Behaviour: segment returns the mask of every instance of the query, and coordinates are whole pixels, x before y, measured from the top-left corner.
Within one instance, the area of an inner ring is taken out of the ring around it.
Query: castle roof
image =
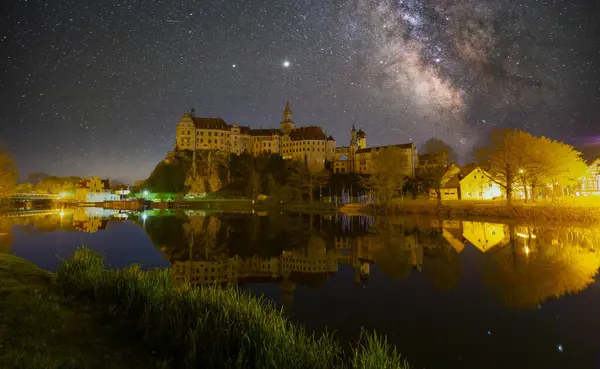
[[[382,149],[391,148],[400,148],[405,149],[414,147],[414,143],[410,143],[406,144],[400,144],[392,145],[380,146],[365,148],[358,149],[356,152],[358,154],[362,153],[366,153],[374,151],[378,151]]]
[[[335,140],[332,135],[331,135],[327,137],[327,140],[330,141],[335,141]]]
[[[84,178],[80,180],[76,183],[76,188],[89,188],[90,186],[90,182],[92,178]],[[108,179],[101,179],[101,182],[103,186],[103,189],[108,190],[110,189],[110,183]]]
[[[357,137],[365,138],[366,137],[366,133],[361,129],[359,129],[357,133]]]
[[[461,170],[453,176],[444,184],[443,184],[442,188],[458,188],[461,180],[465,178],[467,176],[472,172],[478,168],[481,168],[476,164],[468,164],[459,169]]]
[[[292,130],[289,135],[291,140],[326,140],[327,137],[321,128],[316,126],[308,126],[306,127],[302,127]]]
[[[212,118],[192,117],[194,124],[197,129],[210,129],[225,130],[229,130],[231,126],[228,125],[223,119],[219,118]]]
[[[267,136],[280,135],[281,133],[282,132],[278,129],[250,129],[248,133],[252,136]]]

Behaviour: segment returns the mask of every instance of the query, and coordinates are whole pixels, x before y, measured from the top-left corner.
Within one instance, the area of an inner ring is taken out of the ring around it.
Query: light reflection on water
[[[600,345],[600,321],[592,318],[600,307],[600,294],[594,279],[600,266],[598,228],[572,225],[532,225],[466,220],[447,221],[415,218],[325,216],[262,212],[253,214],[211,213],[193,211],[174,213],[130,213],[89,208],[58,211],[26,217],[0,217],[0,252],[14,252],[52,271],[58,264],[55,255],[68,257],[82,242],[106,255],[110,266],[118,267],[139,262],[148,267],[171,266],[175,283],[187,281],[195,285],[210,283],[236,283],[253,293],[265,295],[284,308],[285,313],[314,331],[335,330],[342,340],[353,341],[362,327],[384,333],[414,365],[430,368],[506,368],[593,367],[599,363],[595,351]]]

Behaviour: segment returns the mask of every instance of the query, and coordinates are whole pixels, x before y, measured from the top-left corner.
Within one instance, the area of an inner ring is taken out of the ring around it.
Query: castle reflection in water
[[[594,247],[599,241],[594,229],[574,227],[540,227],[465,220],[459,221],[446,221],[423,219],[296,215],[292,214],[234,215],[229,214],[211,215],[199,211],[173,216],[169,222],[163,217],[149,217],[144,223],[145,229],[170,262],[175,283],[189,282],[193,285],[262,282],[279,284],[285,308],[291,308],[296,285],[321,285],[344,265],[352,266],[354,283],[361,285],[368,283],[373,265],[390,278],[397,280],[405,279],[412,273],[425,273],[439,289],[451,289],[457,285],[461,277],[461,255],[468,246],[487,256],[484,277],[488,286],[496,290],[507,305],[524,307],[536,305],[550,297],[581,291],[593,281],[600,265],[600,254]]]
[[[196,286],[204,284],[241,284],[259,282],[278,284],[285,308],[291,308],[296,285],[321,285],[344,265],[352,267],[354,284],[367,285],[374,264],[386,277],[400,281],[414,273],[425,273],[436,288],[446,290],[454,288],[462,277],[462,255],[469,248],[482,255],[485,264],[483,275],[486,284],[509,306],[526,307],[534,306],[550,298],[581,291],[593,282],[600,265],[600,254],[595,246],[599,244],[600,233],[593,228],[558,225],[518,225],[467,220],[436,220],[415,218],[323,216],[280,213],[234,214],[191,211],[172,213],[167,212],[129,213],[92,208],[48,212],[30,218],[0,217],[0,244],[6,243],[13,225],[26,225],[32,229],[51,231],[57,229],[88,232],[92,233],[106,229],[114,222],[128,219],[144,229],[154,244],[170,262],[174,283],[188,282]]]

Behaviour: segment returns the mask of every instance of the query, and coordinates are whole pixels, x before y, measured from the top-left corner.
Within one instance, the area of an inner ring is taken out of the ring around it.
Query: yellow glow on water
[[[523,238],[530,238],[535,239],[536,237],[536,235],[535,234],[531,234],[519,233],[517,231],[516,235]]]

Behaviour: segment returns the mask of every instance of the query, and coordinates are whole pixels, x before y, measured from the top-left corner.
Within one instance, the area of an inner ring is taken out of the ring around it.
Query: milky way
[[[173,145],[175,126],[183,112],[194,106],[198,115],[215,116],[255,127],[277,127],[286,99],[291,101],[297,125],[321,125],[342,144],[347,144],[352,124],[367,131],[369,145],[423,141],[432,136],[443,138],[464,155],[494,127],[511,126],[565,140],[600,135],[600,63],[597,14],[600,10],[596,1],[465,0],[227,1],[108,1],[84,3],[66,0],[59,2],[16,2],[5,4],[0,16],[0,99],[2,106],[0,137],[11,145],[22,172],[43,171],[59,174],[98,175],[128,180],[144,178]]]

